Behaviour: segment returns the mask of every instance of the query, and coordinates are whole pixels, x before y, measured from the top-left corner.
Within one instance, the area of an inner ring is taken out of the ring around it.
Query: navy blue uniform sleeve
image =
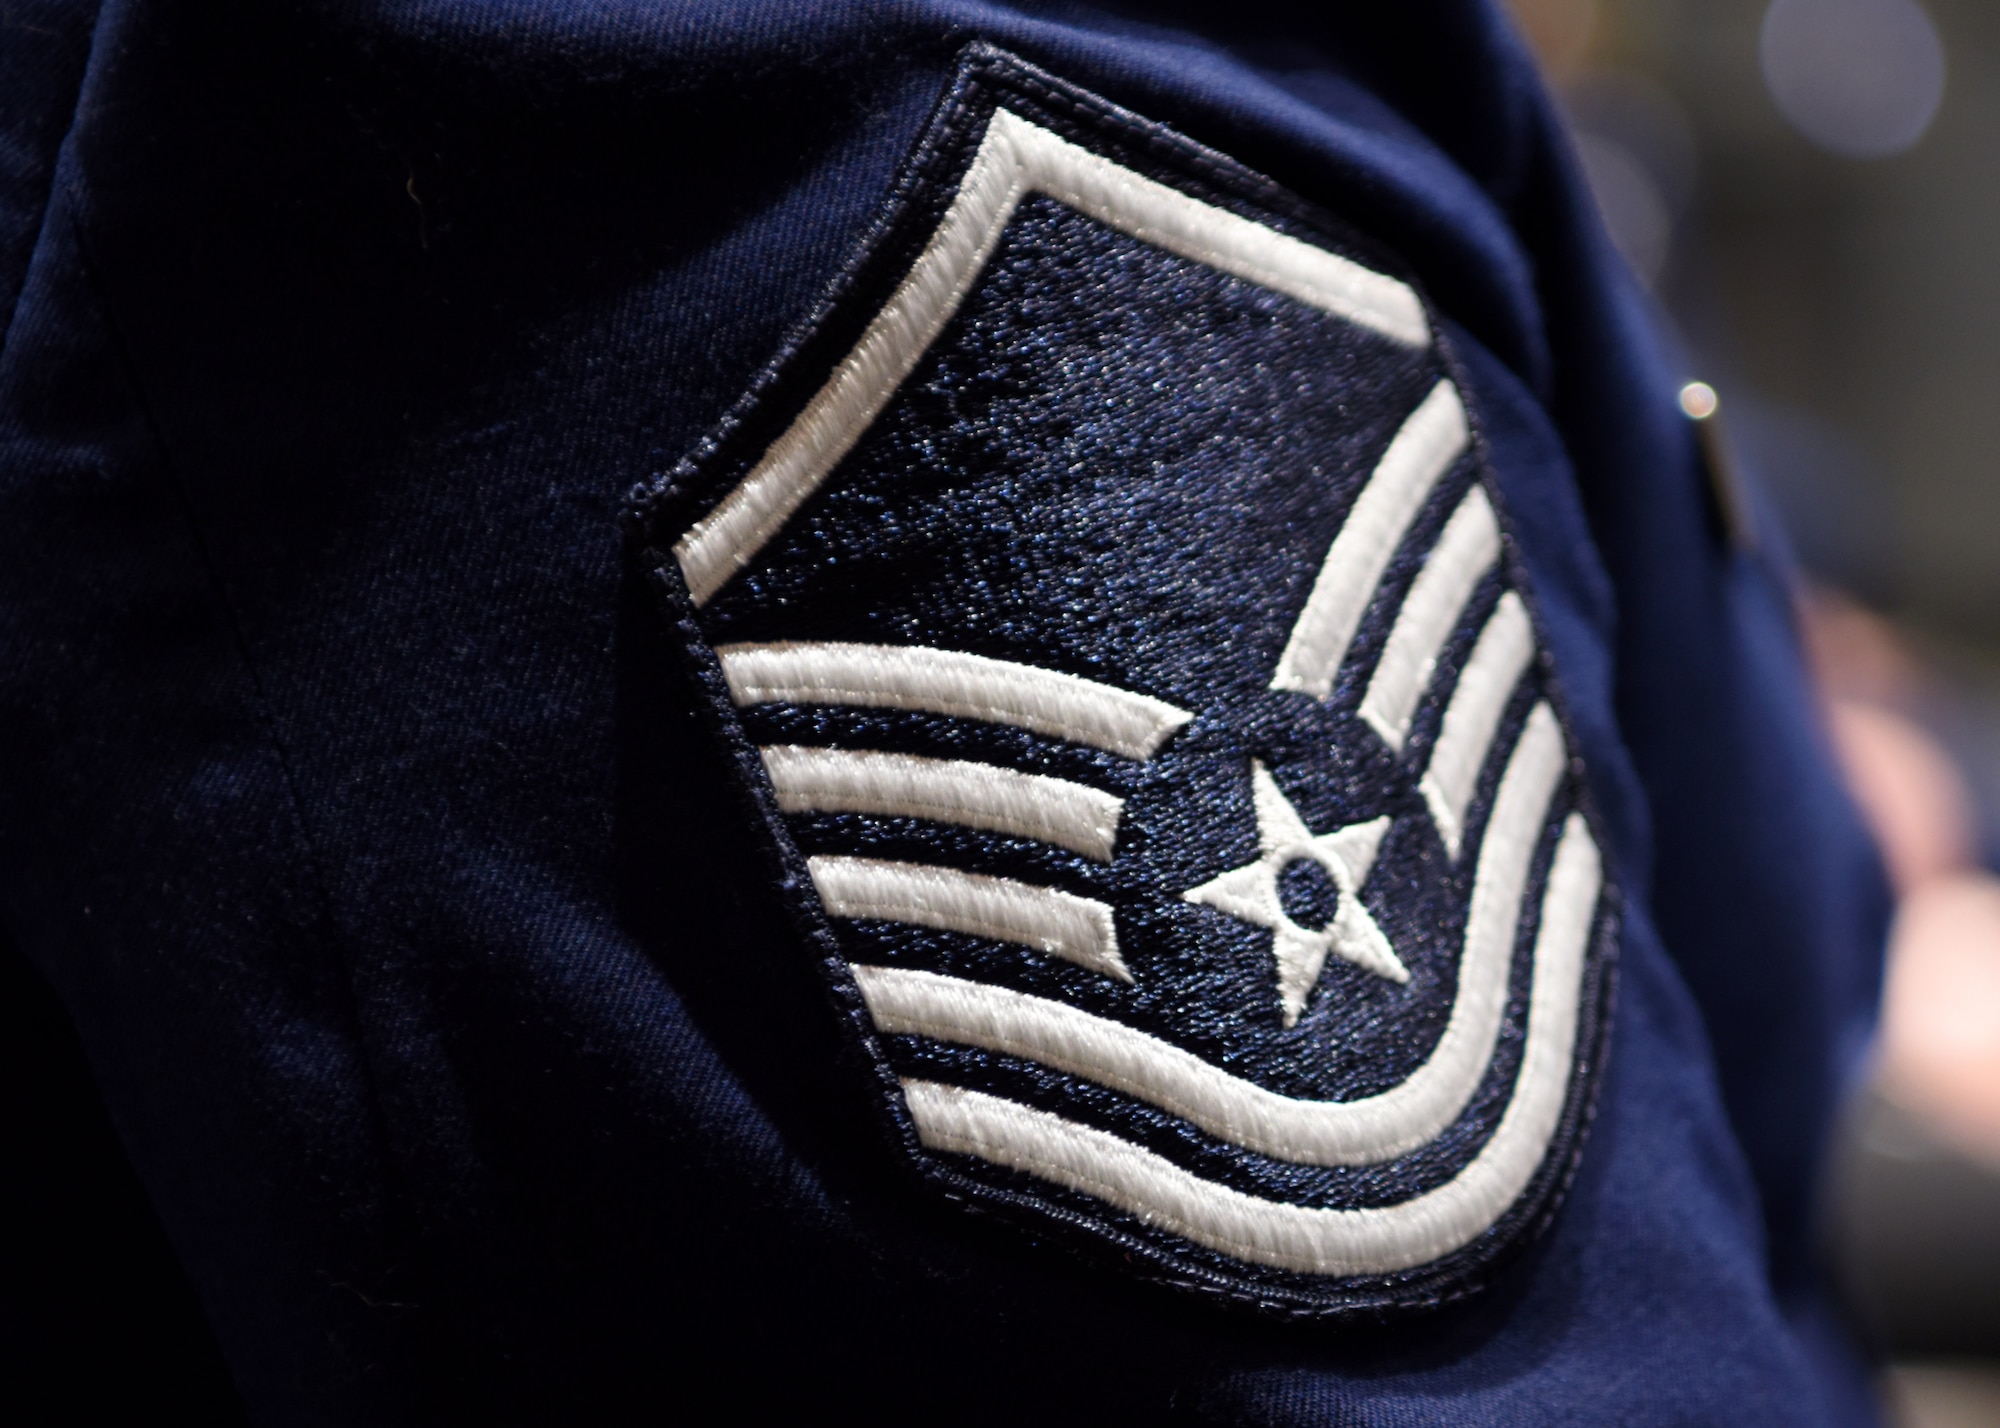
[[[1872,1410],[1811,1270],[1812,1179],[1870,1022],[1888,894],[1818,733],[1779,574],[1725,538],[1641,298],[1609,252],[1530,61],[1487,5],[1161,7],[1137,19],[966,3],[460,6],[115,0],[41,88],[9,95],[0,253],[13,302],[0,369],[0,917],[74,1017],[126,1146],[206,1306],[254,1421],[365,1422],[807,1412],[850,1402],[887,1421],[1867,1423]],[[922,276],[954,261],[957,286],[921,342]],[[1014,205],[952,249],[982,183]],[[875,406],[840,395],[848,370],[877,373]],[[1295,481],[1258,463],[1318,443]],[[1428,548],[1481,552],[1456,583]]]

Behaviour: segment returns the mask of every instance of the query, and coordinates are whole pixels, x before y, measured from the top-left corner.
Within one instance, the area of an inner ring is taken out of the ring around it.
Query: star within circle
[[[1271,929],[1283,1023],[1287,1028],[1297,1023],[1329,952],[1382,977],[1403,984],[1410,974],[1358,896],[1392,820],[1389,815],[1315,835],[1260,760],[1251,760],[1252,788],[1260,852],[1256,859],[1181,894],[1186,901],[1208,906],[1245,922]],[[1284,911],[1279,890],[1279,876],[1288,865],[1305,859],[1320,865],[1339,891],[1336,911],[1324,927],[1316,930],[1300,925]]]

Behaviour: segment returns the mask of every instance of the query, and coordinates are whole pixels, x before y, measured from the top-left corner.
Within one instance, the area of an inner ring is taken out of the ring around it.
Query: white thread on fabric
[[[930,865],[851,857],[813,856],[807,863],[826,912],[839,918],[892,920],[1022,945],[1128,983],[1133,980],[1119,952],[1112,910],[1107,904],[1054,889]]]
[[[1463,1247],[1491,1228],[1530,1184],[1560,1121],[1571,1078],[1586,952],[1602,878],[1599,854],[1580,816],[1568,818],[1544,898],[1522,1060],[1509,1104],[1491,1138],[1469,1165],[1434,1190],[1394,1205],[1351,1209],[1310,1208],[1256,1197],[1205,1179],[1110,1133],[983,1092],[913,1078],[901,1084],[922,1144],[935,1151],[974,1155],[1099,1198],[1149,1223],[1242,1260],[1302,1273],[1332,1276],[1392,1273],[1430,1263]]]
[[[782,810],[789,813],[840,812],[920,818],[1049,842],[1103,862],[1112,861],[1123,804],[1122,798],[1072,781],[1011,770],[984,763],[879,752],[785,745],[759,749]]]
[[[1002,131],[990,128],[941,223],[907,275],[818,392],[731,493],[686,532],[673,548],[695,606],[703,605],[774,536],[867,430],[958,308],[999,240],[1002,228],[1022,195],[1018,164]]]
[[[1359,897],[1392,819],[1388,814],[1315,836],[1261,760],[1251,759],[1252,788],[1260,855],[1248,864],[1227,871],[1182,894],[1184,900],[1214,908],[1240,920],[1271,929],[1282,1024],[1295,1025],[1317,983],[1329,951],[1390,981],[1407,982],[1410,974]],[[1303,927],[1285,912],[1278,882],[1285,867],[1301,859],[1317,863],[1335,883],[1339,897],[1332,918],[1321,928]]]
[[[1274,1093],[1150,1034],[1059,1002],[991,985],[910,969],[856,965],[853,972],[877,1027],[885,1033],[913,1034],[1013,1055],[1116,1089],[1181,1117],[1225,1141],[1277,1159],[1312,1165],[1368,1165],[1395,1158],[1431,1141],[1461,1115],[1491,1063],[1505,1009],[1521,901],[1549,804],[1564,770],[1565,754],[1560,727],[1544,704],[1531,716],[1509,762],[1485,836],[1467,923],[1456,994],[1444,1033],[1430,1055],[1408,1078],[1384,1093],[1350,1102],[1303,1100]]]
[[[1431,682],[1440,653],[1476,587],[1498,559],[1501,535],[1490,500],[1481,485],[1474,485],[1455,510],[1404,601],[1362,701],[1360,714],[1394,751],[1402,751],[1418,701]]]
[[[1501,717],[1535,651],[1531,619],[1518,595],[1511,591],[1504,594],[1481,632],[1461,672],[1441,724],[1440,732],[1420,784],[1436,825],[1450,855],[1456,860],[1463,840],[1465,812],[1475,792]]]
[[[1389,561],[1439,478],[1454,464],[1469,442],[1468,419],[1455,386],[1441,380],[1403,423],[1375,467],[1331,545],[1272,677],[1271,687],[1327,698],[1361,619],[1373,599]]]
[[[978,655],[919,646],[799,642],[727,645],[716,650],[736,705],[776,702],[897,708],[1009,725],[1136,759],[1147,759],[1194,716],[1161,700],[1072,675]]]
[[[1004,110],[997,111],[946,215],[904,279],[819,391],[734,490],[684,534],[673,549],[694,603],[699,608],[760,551],[856,443],[921,359],[968,294],[1023,196],[1037,190],[1131,236],[1277,291],[1411,346],[1425,346],[1431,337],[1420,300],[1408,285],[1257,223],[1212,207],[1088,152]]]
[[[1048,196],[1134,238],[1294,298],[1303,303],[1368,328],[1406,347],[1424,347],[1432,338],[1421,300],[1406,284],[1262,224],[1203,203],[1076,146],[1003,110],[993,122],[1009,136],[1021,163],[1024,189]]]

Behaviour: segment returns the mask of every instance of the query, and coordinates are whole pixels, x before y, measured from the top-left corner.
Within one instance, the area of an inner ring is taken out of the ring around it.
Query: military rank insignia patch
[[[1434,1304],[1466,1293],[1552,1215],[1578,1157],[1601,1059],[1616,904],[1552,669],[1458,371],[1419,292],[1341,227],[1224,158],[984,47],[974,48],[864,248],[818,311],[714,436],[637,502],[649,559],[771,838],[785,896],[878,1085],[896,1151],[947,1195],[1154,1276],[1284,1313],[1323,1314]]]

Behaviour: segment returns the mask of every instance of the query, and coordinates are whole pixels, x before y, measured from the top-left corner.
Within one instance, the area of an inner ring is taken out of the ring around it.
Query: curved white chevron
[[[895,753],[787,745],[761,747],[759,752],[782,810],[791,813],[854,813],[921,818],[1053,843],[1102,862],[1112,861],[1124,799],[1083,784],[972,761],[940,759]]]
[[[1107,904],[1054,889],[932,865],[842,856],[813,856],[807,863],[825,910],[834,917],[894,921],[958,932],[1022,945],[1128,983],[1133,980],[1119,952],[1112,910]]]
[[[1118,1090],[1173,1113],[1226,1141],[1277,1159],[1312,1165],[1371,1164],[1393,1159],[1432,1140],[1462,1113],[1490,1066],[1504,1013],[1523,894],[1551,800],[1563,774],[1566,753],[1559,725],[1546,703],[1531,715],[1509,759],[1482,845],[1459,966],[1457,991],[1445,1029],[1429,1057],[1400,1084],[1378,1095],[1343,1103],[1280,1096],[1143,1031],[1050,999],[918,970],[856,965],[855,978],[879,1031],[916,1035],[1016,1055]]]
[[[921,1080],[903,1081],[904,1095],[922,1144],[935,1151],[973,1155],[1071,1188],[1234,1258],[1296,1272],[1329,1276],[1394,1273],[1436,1261],[1474,1241],[1502,1217],[1532,1181],[1560,1121],[1571,1079],[1586,953],[1603,877],[1598,852],[1580,815],[1568,818],[1544,896],[1524,1048],[1513,1093],[1496,1129],[1473,1161],[1443,1185],[1398,1204],[1354,1209],[1313,1208],[1257,1197],[1197,1176],[1165,1158],[1110,1133],[987,1093]]]
[[[1475,588],[1498,560],[1501,535],[1493,508],[1482,485],[1475,484],[1458,505],[1409,590],[1365,693],[1360,712],[1393,751],[1402,752],[1416,706],[1432,679],[1438,658]]]
[[[1449,381],[1440,381],[1402,424],[1369,477],[1332,542],[1274,672],[1270,688],[1304,693],[1323,699],[1328,696],[1361,619],[1376,594],[1389,561],[1439,479],[1452,467],[1471,439],[1468,420],[1458,392]]]
[[[769,542],[868,429],[968,295],[1020,201],[1030,191],[1042,192],[1119,231],[1352,321],[1407,346],[1425,346],[1431,335],[1421,301],[1409,286],[1332,253],[1190,197],[1079,147],[1003,109],[997,111],[951,206],[909,272],[826,382],[738,485],[680,538],[673,550],[695,606],[702,606]]]
[[[1501,599],[1480,634],[1458,678],[1420,787],[1451,858],[1458,858],[1465,831],[1464,822],[1502,716],[1535,652],[1534,633],[1524,602],[1510,590]]]
[[[1085,678],[1012,661],[923,646],[896,646],[835,642],[722,645],[717,651],[733,701],[739,706],[775,702],[895,708],[1014,726],[1135,759],[1150,758],[1168,738],[1192,719],[1191,713],[1158,699]]]

